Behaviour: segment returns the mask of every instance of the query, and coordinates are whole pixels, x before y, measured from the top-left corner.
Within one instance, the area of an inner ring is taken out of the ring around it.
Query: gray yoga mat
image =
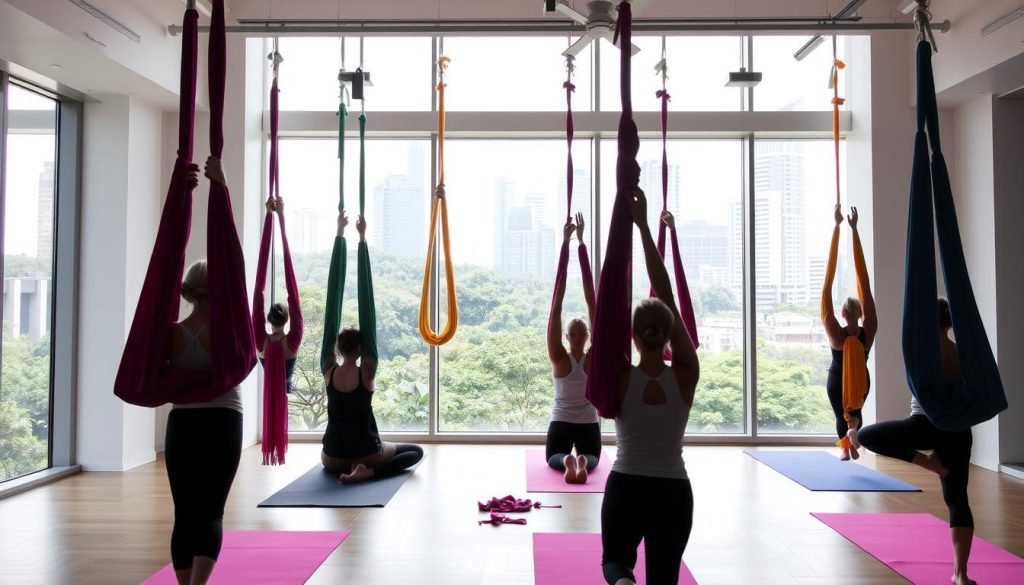
[[[422,462],[394,476],[351,484],[339,484],[337,475],[326,472],[319,464],[259,504],[258,507],[384,507]]]

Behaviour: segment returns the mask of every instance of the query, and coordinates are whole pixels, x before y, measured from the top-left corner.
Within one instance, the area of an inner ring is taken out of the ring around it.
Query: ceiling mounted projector
[[[753,72],[747,71],[745,67],[741,67],[739,71],[729,72],[729,81],[724,85],[727,87],[753,87],[759,84],[762,80],[762,72]]]

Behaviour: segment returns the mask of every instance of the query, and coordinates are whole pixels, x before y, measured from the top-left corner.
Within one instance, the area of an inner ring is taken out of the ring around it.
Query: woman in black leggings
[[[859,434],[861,445],[878,454],[903,460],[921,466],[939,475],[944,500],[948,508],[955,562],[952,582],[956,585],[973,585],[966,572],[974,530],[974,520],[969,504],[967,491],[973,439],[971,429],[953,432],[941,430],[933,425],[915,399],[911,398],[911,416],[903,420],[882,422],[864,427]],[[955,343],[948,337],[951,321],[948,304],[945,299],[939,299],[940,340],[944,378],[955,379],[961,377]]]
[[[212,573],[222,545],[224,507],[239,463],[242,444],[242,403],[239,387],[233,387],[216,399],[202,403],[174,405],[167,422],[165,444],[165,463],[174,505],[174,524],[171,540],[172,562],[179,585],[201,585],[206,583]],[[170,367],[181,369],[210,369],[211,363],[206,261],[199,261],[189,266],[182,284],[181,296],[192,306],[191,313],[176,326],[171,342],[168,360]],[[224,178],[218,160],[212,157],[207,161],[206,176],[223,184]],[[195,186],[198,167],[192,167],[190,181]]]

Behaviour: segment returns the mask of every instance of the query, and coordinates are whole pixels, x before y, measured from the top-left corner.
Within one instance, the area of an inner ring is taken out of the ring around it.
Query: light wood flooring
[[[601,494],[526,494],[521,446],[426,445],[427,459],[385,508],[351,509],[258,509],[257,504],[318,462],[319,444],[292,444],[286,467],[261,467],[259,446],[246,449],[226,510],[225,528],[247,530],[350,530],[351,535],[312,576],[310,584],[365,583],[375,585],[505,585],[533,583],[532,532],[600,532]],[[876,585],[906,583],[901,577],[810,516],[808,512],[928,512],[946,519],[937,478],[907,463],[866,455],[860,462],[922,487],[924,493],[863,493],[811,492],[743,454],[740,447],[688,447],[685,452],[696,501],[694,529],[684,559],[701,585],[724,584]],[[162,460],[122,473],[85,473],[0,501],[0,584],[135,584],[168,563],[172,505]],[[970,495],[979,536],[1024,557],[1024,482],[975,467],[971,476]],[[477,500],[511,494],[565,507],[528,513],[528,526],[478,526]]]

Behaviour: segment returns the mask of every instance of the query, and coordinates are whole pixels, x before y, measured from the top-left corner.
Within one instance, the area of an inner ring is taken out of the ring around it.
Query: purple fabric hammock
[[[615,384],[608,382],[619,380],[623,372],[630,364],[630,351],[632,224],[629,204],[630,192],[638,188],[640,172],[636,159],[639,148],[638,130],[632,118],[631,85],[631,9],[628,2],[620,2],[618,9],[618,18],[615,35],[620,45],[620,52],[622,112],[618,128],[618,156],[616,172],[616,197],[612,212],[605,260],[602,268],[598,290],[595,322],[593,328],[592,358],[587,380],[586,396],[602,417],[613,418],[617,415],[619,405],[616,400]]]
[[[695,350],[699,347],[698,335],[693,305],[683,265],[676,231],[674,227],[668,231],[666,224],[659,217],[658,226],[657,250],[661,258],[665,260],[666,246],[666,231],[670,232],[672,248],[672,258],[676,287],[679,298],[679,310]],[[664,88],[655,94],[661,101],[661,117],[663,154],[661,172],[663,212],[667,210],[668,180],[667,146],[667,106],[670,96]],[[663,356],[666,361],[671,361],[671,351],[667,347]],[[657,297],[652,286],[649,296],[653,298]]]
[[[166,403],[194,403],[212,400],[243,381],[255,365],[256,357],[246,289],[244,260],[231,211],[229,193],[225,186],[212,182],[209,199],[207,253],[212,367],[208,370],[179,370],[170,368],[167,359],[167,348],[179,311],[181,282],[191,221],[192,193],[187,183],[189,166],[192,161],[197,67],[198,13],[193,8],[185,12],[182,55],[178,152],[155,243],[135,314],[115,381],[114,393],[127,403],[153,408]],[[210,143],[212,155],[220,159],[223,149],[223,121],[226,50],[223,0],[214,0],[209,52],[209,76],[211,111]]]
[[[288,445],[288,410],[286,362],[282,343],[270,342],[266,329],[264,292],[270,258],[270,249],[273,237],[274,213],[269,210],[265,217],[258,259],[253,299],[252,323],[256,347],[264,349],[264,392],[262,446],[263,465],[284,464]],[[283,214],[277,214],[279,219],[285,274],[285,284],[288,296],[289,330],[284,341],[293,352],[297,352],[303,340],[304,325],[298,288],[286,233]],[[279,89],[276,75],[270,92],[271,131],[269,166],[269,197],[280,199],[278,152]]]

